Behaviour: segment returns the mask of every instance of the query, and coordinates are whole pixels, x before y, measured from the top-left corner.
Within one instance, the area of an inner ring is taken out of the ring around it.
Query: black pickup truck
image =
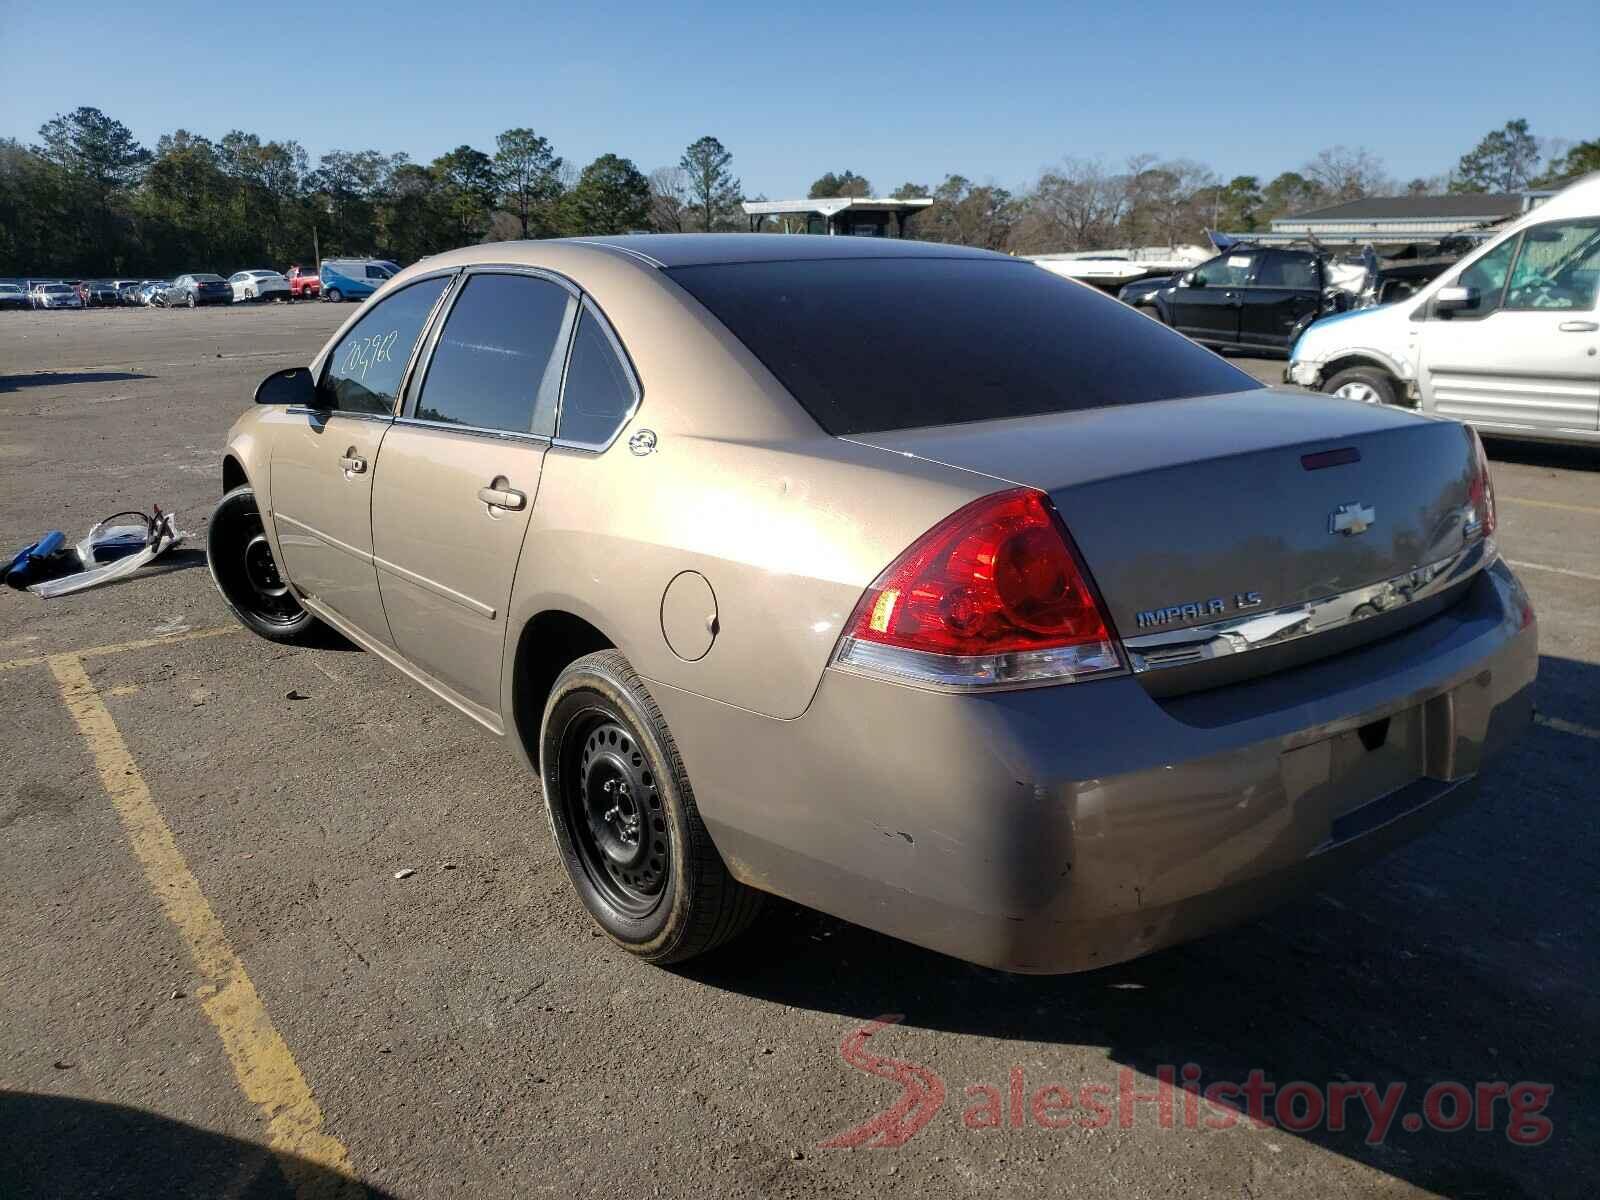
[[[1176,275],[1132,282],[1118,291],[1119,300],[1147,310],[1194,340],[1211,347],[1272,354],[1287,354],[1305,327],[1321,316],[1402,298],[1444,269],[1455,256],[1378,260],[1369,248],[1364,254],[1365,272],[1351,259],[1339,264],[1322,249],[1277,248],[1242,244],[1225,249],[1215,257]],[[1344,267],[1335,280],[1335,265]],[[1353,278],[1349,265],[1358,267]]]

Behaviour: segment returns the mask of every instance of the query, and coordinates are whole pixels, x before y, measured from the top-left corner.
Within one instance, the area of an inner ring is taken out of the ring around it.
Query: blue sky
[[[332,148],[402,150],[423,162],[463,142],[491,151],[496,132],[531,125],[579,166],[609,150],[647,170],[676,161],[687,142],[711,132],[730,148],[748,194],[793,197],[825,170],[855,169],[885,192],[907,180],[934,184],[949,171],[1018,188],[1065,154],[1118,163],[1137,151],[1202,160],[1223,175],[1273,175],[1336,143],[1370,147],[1399,179],[1442,173],[1485,132],[1521,115],[1541,137],[1600,138],[1600,25],[1593,0],[1544,0],[1513,15],[1482,0],[1441,3],[1242,4],[989,2],[843,5],[654,3],[548,7],[483,0],[209,3],[0,0],[0,46],[6,63],[0,134],[29,141],[52,114],[89,103],[123,120],[147,145],[178,126],[216,138],[235,126],[268,138],[296,138],[315,156]]]

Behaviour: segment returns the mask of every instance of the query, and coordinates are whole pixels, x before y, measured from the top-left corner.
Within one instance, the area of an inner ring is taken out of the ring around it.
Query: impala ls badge
[[[1340,506],[1330,517],[1329,532],[1351,536],[1363,534],[1376,520],[1375,508],[1356,502]]]

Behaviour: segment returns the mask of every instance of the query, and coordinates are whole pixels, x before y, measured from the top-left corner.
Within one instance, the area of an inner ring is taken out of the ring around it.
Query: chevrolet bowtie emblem
[[[1357,503],[1343,504],[1330,516],[1329,532],[1351,536],[1363,533],[1376,521],[1375,508]]]

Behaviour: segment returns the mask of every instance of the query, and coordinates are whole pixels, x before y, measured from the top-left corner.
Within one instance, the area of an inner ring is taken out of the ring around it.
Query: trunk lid
[[[1464,550],[1476,451],[1466,427],[1403,411],[1317,395],[1261,388],[1245,392],[1028,418],[862,435],[855,440],[1047,491],[1065,521],[1124,641],[1321,600],[1392,579],[1455,556]],[[1388,618],[1372,623],[1371,638],[1405,624]],[[1287,665],[1283,655],[1262,655],[1261,664]],[[1346,629],[1337,640],[1340,649],[1355,641]]]

